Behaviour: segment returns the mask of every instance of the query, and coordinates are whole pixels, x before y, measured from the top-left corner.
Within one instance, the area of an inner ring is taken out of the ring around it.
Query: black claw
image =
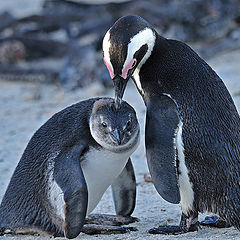
[[[130,217],[132,216],[128,217],[132,220],[131,221],[130,223],[139,222],[140,220],[140,219],[136,217]]]
[[[135,227],[127,227],[128,229],[128,231],[137,231],[139,230]]]

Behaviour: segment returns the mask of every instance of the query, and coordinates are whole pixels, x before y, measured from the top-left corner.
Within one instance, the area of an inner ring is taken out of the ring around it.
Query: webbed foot
[[[131,223],[133,223],[138,221],[140,220],[134,217],[128,216],[113,215],[103,214],[91,214],[85,219],[85,223],[88,224],[108,225],[112,226],[116,226],[127,225]]]
[[[95,234],[121,234],[126,233],[132,231],[136,231],[138,230],[134,227],[127,227],[117,226],[103,225],[91,224],[88,224],[84,225],[81,231],[86,234],[92,235]]]
[[[156,228],[153,228],[148,231],[151,234],[159,234],[172,235],[176,235],[184,233],[183,229],[179,226],[163,225]]]
[[[227,228],[232,226],[226,222],[227,221],[222,220],[219,216],[213,215],[209,216],[206,216],[204,220],[200,222],[201,225],[206,226],[220,228]]]
[[[91,235],[96,234],[119,234],[126,233],[132,231],[136,231],[138,230],[134,227],[124,227],[121,225],[127,225],[134,222],[139,221],[137,218],[129,216],[123,217],[125,216],[116,215],[96,214],[90,214],[85,220],[85,224],[82,229],[81,231],[84,233]]]
[[[198,215],[197,213],[193,214],[190,216],[186,216],[186,215],[182,213],[181,221],[179,226],[163,225],[156,228],[153,228],[149,230],[149,233],[154,234],[158,234],[173,235],[177,235],[182,234],[188,232],[197,231],[198,229],[199,224],[198,219]]]

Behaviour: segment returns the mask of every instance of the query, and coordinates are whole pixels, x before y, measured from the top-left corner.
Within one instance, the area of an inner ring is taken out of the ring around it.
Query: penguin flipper
[[[79,159],[81,154],[85,147],[85,145],[81,145],[79,146],[75,146],[68,150],[64,152],[56,159],[54,171],[54,178],[62,190],[64,194],[65,208],[65,212],[64,233],[67,238],[74,238],[78,236],[84,224],[84,221],[86,216],[88,200],[88,194],[86,182],[83,173],[80,163]]]
[[[159,97],[153,97],[148,101],[146,103],[147,107],[147,111],[145,131],[145,137],[146,151],[149,170],[155,187],[160,195],[168,202],[176,204],[180,202],[180,196],[177,177],[176,166],[176,156],[175,137],[179,122],[180,122],[176,104],[170,97],[163,95]]]
[[[126,216],[130,216],[132,213],[135,207],[136,197],[136,182],[134,170],[130,157],[125,167],[121,173],[111,186],[112,188],[113,197],[114,201],[115,209],[117,215]]]

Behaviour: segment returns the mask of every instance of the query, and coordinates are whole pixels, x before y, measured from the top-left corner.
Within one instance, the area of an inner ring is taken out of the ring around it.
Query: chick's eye
[[[106,128],[107,127],[107,123],[105,122],[103,122],[101,123],[102,127]]]

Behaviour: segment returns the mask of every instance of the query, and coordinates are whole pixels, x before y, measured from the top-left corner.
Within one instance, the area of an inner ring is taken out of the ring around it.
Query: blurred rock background
[[[54,0],[9,0],[0,2],[0,78],[11,80],[33,81],[60,84],[64,89],[71,90],[88,85],[98,80],[105,87],[113,87],[102,61],[101,45],[103,37],[106,31],[119,17],[130,14],[140,15],[155,26],[160,34],[166,37],[180,40],[188,43],[194,47],[203,58],[208,59],[219,53],[240,48],[240,0],[142,0],[120,1],[106,1]]]

